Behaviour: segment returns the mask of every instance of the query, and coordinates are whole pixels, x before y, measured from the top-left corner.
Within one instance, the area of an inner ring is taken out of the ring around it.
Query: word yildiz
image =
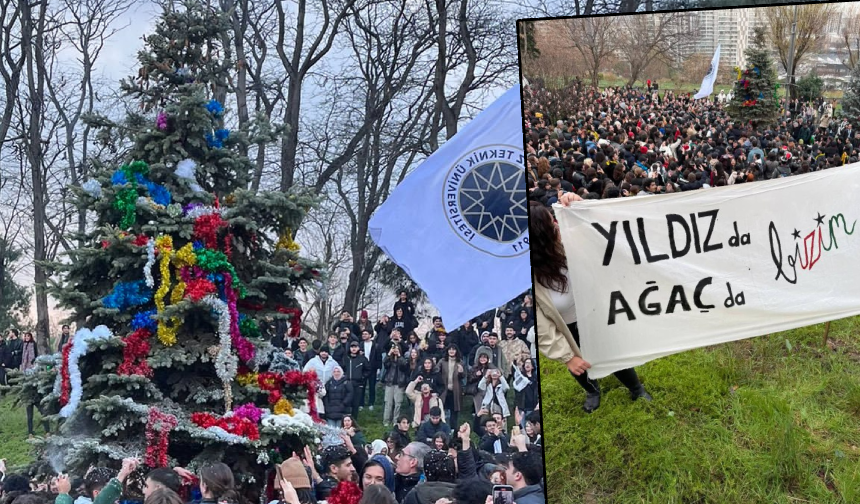
[[[669,214],[665,216],[668,235],[668,246],[672,259],[684,257],[694,248],[697,255],[722,249],[724,242],[712,242],[719,209],[689,214],[689,218],[678,214]],[[634,264],[642,264],[641,250],[647,264],[670,259],[670,254],[653,252],[648,240],[644,221],[641,217],[636,219],[637,232],[635,237],[630,220],[620,221],[622,230],[630,249]],[[612,221],[608,230],[598,222],[591,224],[607,241],[603,262],[603,266],[608,266],[611,262],[619,232],[618,228],[619,221]],[[750,233],[740,234],[736,220],[734,224],[734,235],[728,239],[728,246],[735,247],[750,245]]]

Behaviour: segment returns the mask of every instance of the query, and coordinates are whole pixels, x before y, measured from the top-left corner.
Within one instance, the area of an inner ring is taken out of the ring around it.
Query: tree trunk
[[[44,180],[42,169],[42,149],[41,132],[44,109],[45,79],[44,56],[43,52],[47,2],[40,2],[40,12],[34,22],[30,3],[26,0],[19,0],[22,17],[22,49],[25,53],[29,89],[28,96],[31,106],[31,110],[26,137],[27,155],[30,166],[33,194],[33,246],[35,294],[37,313],[36,340],[40,352],[46,353],[50,351],[48,342],[49,320],[46,286],[47,273],[43,262],[46,258]]]

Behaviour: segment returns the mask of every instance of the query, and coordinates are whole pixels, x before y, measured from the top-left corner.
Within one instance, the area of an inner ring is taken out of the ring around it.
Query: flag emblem
[[[445,213],[452,230],[468,244],[486,253],[502,257],[516,256],[528,251],[528,217],[522,149],[513,146],[493,145],[472,150],[457,161],[447,174],[443,191]]]

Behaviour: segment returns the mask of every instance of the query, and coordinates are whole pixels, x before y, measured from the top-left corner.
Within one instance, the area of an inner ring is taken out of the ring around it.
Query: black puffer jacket
[[[326,394],[323,399],[325,407],[325,414],[327,419],[334,420],[342,420],[344,416],[350,413],[353,399],[353,386],[344,375],[340,380],[331,379],[325,384]]]

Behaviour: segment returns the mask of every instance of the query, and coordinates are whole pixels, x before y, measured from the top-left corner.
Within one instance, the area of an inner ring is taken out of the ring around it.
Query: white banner
[[[592,366],[589,375],[596,378],[667,355],[692,349],[786,330],[860,314],[860,163],[812,174],[669,195],[578,202],[567,208],[554,205],[573,284],[583,356]]]

